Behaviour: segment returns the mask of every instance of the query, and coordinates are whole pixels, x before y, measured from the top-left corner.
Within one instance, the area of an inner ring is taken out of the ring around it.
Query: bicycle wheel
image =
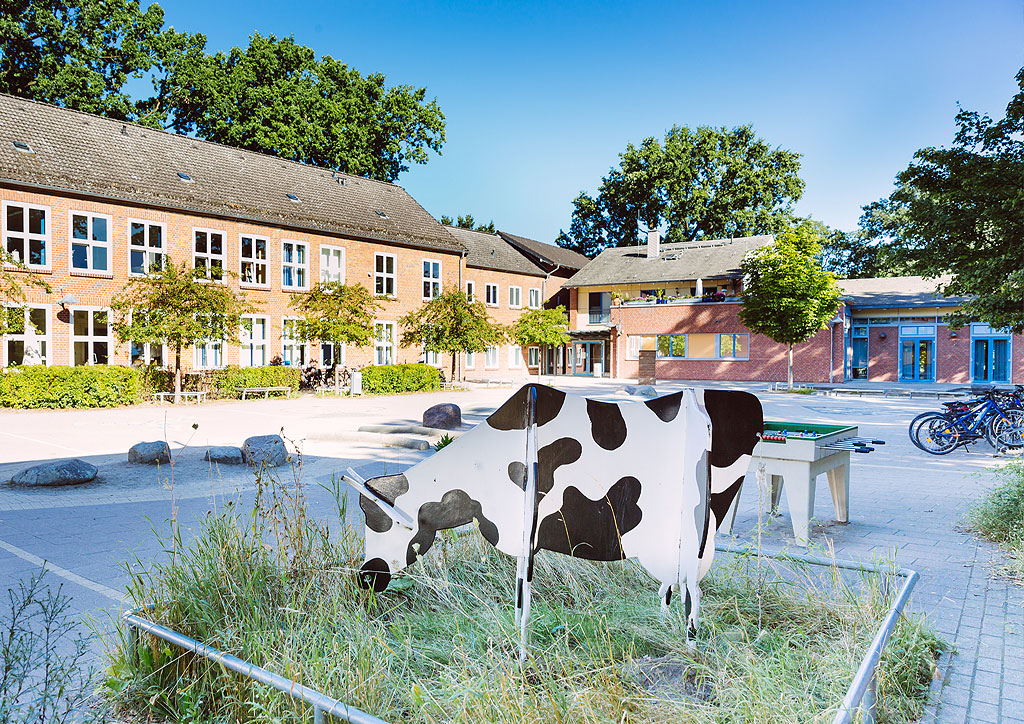
[[[915,444],[925,452],[935,455],[943,455],[951,452],[958,447],[965,439],[962,429],[954,422],[939,413],[931,413],[930,417],[920,421],[915,431]]]
[[[917,439],[917,431],[921,424],[933,417],[941,414],[934,411],[929,411],[918,415],[911,421],[908,427],[908,434],[910,439],[914,446],[923,449]]]
[[[1011,449],[1024,447],[1024,409],[1014,408],[1005,411],[992,420],[986,431],[990,442],[997,451],[1002,448]]]

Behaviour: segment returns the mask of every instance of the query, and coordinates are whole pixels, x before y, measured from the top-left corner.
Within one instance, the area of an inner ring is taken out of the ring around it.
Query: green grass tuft
[[[1007,561],[1000,571],[1019,583],[1024,585],[1024,461],[1017,459],[1004,466],[990,471],[1000,483],[988,492],[969,512],[968,518],[971,528],[981,536],[1001,545],[1008,553]]]

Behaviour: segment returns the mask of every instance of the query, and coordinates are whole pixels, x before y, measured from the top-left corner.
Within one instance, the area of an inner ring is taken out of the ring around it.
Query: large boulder
[[[459,406],[452,403],[443,403],[428,408],[423,414],[422,422],[423,426],[432,428],[449,430],[461,428],[462,424],[461,410]]]
[[[164,441],[154,441],[152,442],[141,442],[131,447],[128,453],[128,462],[142,464],[166,464],[170,463],[170,450],[168,444]]]
[[[78,484],[88,482],[96,478],[98,471],[97,467],[80,459],[70,459],[44,463],[22,470],[11,479],[13,483],[24,485],[41,486],[52,486]]]
[[[213,446],[208,448],[204,456],[204,460],[221,464],[243,464],[244,460],[242,452],[240,448],[233,446]]]
[[[658,396],[656,389],[650,385],[626,385],[623,389],[624,392],[629,395],[653,398]]]
[[[255,468],[266,467],[275,467],[286,464],[289,458],[288,452],[283,440],[279,435],[264,435],[251,437],[245,440],[241,450],[244,461]]]

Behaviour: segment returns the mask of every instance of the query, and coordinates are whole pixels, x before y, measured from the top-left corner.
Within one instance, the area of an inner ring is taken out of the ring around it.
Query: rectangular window
[[[496,369],[499,365],[499,354],[498,347],[494,346],[486,347],[485,356],[485,368],[490,369]]]
[[[107,215],[73,211],[70,215],[71,259],[71,270],[105,273],[110,271],[110,235],[111,217]]]
[[[224,367],[223,350],[223,342],[218,340],[212,340],[195,346],[195,360],[194,364],[197,369],[214,369]]]
[[[374,291],[377,296],[394,296],[396,287],[396,277],[395,266],[396,258],[394,254],[375,253],[374,280]]]
[[[475,353],[467,352],[465,355],[465,369],[475,369]]]
[[[245,235],[240,237],[240,267],[239,271],[241,284],[264,287],[269,286],[268,265],[268,238]]]
[[[282,360],[284,365],[288,366],[305,367],[309,362],[309,344],[299,339],[297,327],[299,320],[295,318],[283,318],[282,323]]]
[[[242,316],[243,323],[240,330],[240,352],[239,367],[259,367],[267,364],[267,339],[268,323],[266,317],[250,315]]]
[[[345,284],[345,249],[342,247],[324,245],[319,248],[320,272],[320,281]]]
[[[323,342],[321,345],[321,362],[323,367],[328,368],[334,366],[335,364],[344,366],[345,362],[345,344],[339,343]],[[333,385],[333,376],[331,381]]]
[[[497,307],[499,303],[499,288],[497,284],[486,283],[485,286],[485,304],[488,306]]]
[[[686,335],[658,335],[657,340],[657,358],[685,358],[687,355]]]
[[[510,345],[508,349],[509,367],[511,369],[518,369],[522,367],[522,352],[521,347],[515,345]]]
[[[290,290],[308,290],[309,271],[308,242],[282,241],[282,288]]]
[[[523,289],[519,286],[509,286],[509,307],[513,309],[518,309],[522,307],[521,293]]]
[[[655,349],[655,340],[653,336],[647,335],[628,335],[627,340],[626,359],[635,360],[639,359],[639,353],[641,349]]]
[[[466,281],[466,293],[468,298],[470,302],[476,302],[475,291],[475,282],[471,281]]]
[[[539,367],[540,363],[540,348],[535,346],[528,347],[528,357],[527,361],[528,367],[533,368]]]
[[[719,334],[719,358],[726,359],[748,359],[748,334]]]
[[[609,292],[591,292],[589,295],[589,323],[593,325],[602,324],[610,324],[610,319],[611,297]]]
[[[165,246],[166,226],[162,223],[139,220],[129,220],[129,274],[135,276],[144,276],[163,269],[165,257]]]
[[[50,226],[49,221],[50,209],[44,206],[5,202],[3,213],[3,246],[14,261],[36,269],[46,269],[50,268],[49,247],[50,239],[49,230]]]
[[[441,272],[442,266],[440,261],[425,259],[423,261],[423,299],[428,300],[437,297],[441,292]]]
[[[424,350],[424,362],[429,365],[437,367],[441,366],[441,354],[436,351],[430,351]]]
[[[86,365],[108,364],[110,352],[113,346],[108,321],[108,310],[102,309],[87,309],[75,308],[72,313],[71,346],[71,364],[75,366]]]
[[[537,288],[530,288],[528,294],[528,306],[532,309],[539,309],[541,306],[541,289]]]
[[[151,365],[161,368],[165,366],[166,362],[166,350],[164,345],[150,343],[144,344],[131,342],[130,347],[131,365],[137,367],[141,367]]]
[[[194,269],[202,270],[204,276],[210,281],[222,281],[224,277],[225,257],[224,232],[210,229],[194,229],[193,254]]]
[[[377,365],[386,365],[394,363],[395,324],[392,322],[376,322],[374,326],[375,333],[374,338],[374,363]]]
[[[52,361],[49,356],[50,344],[49,322],[50,308],[46,306],[26,306],[24,307],[12,307],[5,310],[8,314],[11,330],[4,338],[4,366],[33,365],[49,365]]]

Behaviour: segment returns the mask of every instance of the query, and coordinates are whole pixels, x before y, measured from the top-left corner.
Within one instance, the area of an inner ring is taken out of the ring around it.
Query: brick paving
[[[995,546],[977,540],[961,528],[964,512],[994,481],[982,470],[998,463],[982,449],[935,458],[914,449],[905,436],[908,419],[935,405],[935,401],[762,394],[768,418],[859,424],[862,433],[889,441],[871,455],[855,456],[850,497],[850,524],[834,525],[827,484],[819,480],[811,548],[820,552],[831,541],[838,557],[862,561],[893,554],[899,563],[921,573],[910,607],[926,615],[934,628],[955,647],[956,653],[942,664],[937,698],[925,714],[924,722],[1024,722],[1024,589],[990,573],[1002,556]],[[422,453],[314,438],[317,429],[355,429],[359,424],[417,419],[423,409],[439,401],[457,401],[471,419],[481,417],[512,393],[507,388],[450,393],[355,400],[300,400],[218,404],[171,412],[149,409],[30,413],[0,411],[0,480],[28,461],[91,452],[99,464],[116,468],[131,443],[155,437],[151,431],[164,424],[171,440],[184,439],[192,421],[198,419],[203,436],[191,444],[236,444],[246,435],[277,431],[282,422],[296,439],[306,438],[306,481],[327,482],[333,472],[379,460],[396,465],[414,463]],[[26,490],[0,486],[0,592],[38,569],[31,559],[42,558],[73,575],[72,580],[51,574],[51,582],[62,581],[77,613],[96,619],[104,629],[123,604],[111,599],[110,589],[122,592],[127,581],[119,562],[137,554],[143,561],[164,554],[152,529],[166,529],[171,495],[152,469],[142,469],[137,475],[82,489]],[[198,466],[175,483],[178,518],[186,538],[194,532],[196,520],[229,498],[250,505],[253,484],[244,474],[200,475]],[[742,493],[735,531],[737,540],[751,540],[758,523],[756,486],[748,485]],[[761,527],[765,547],[795,549],[785,503],[781,515]],[[308,483],[312,509],[328,517],[332,508],[325,490]],[[611,394],[620,386],[609,381],[567,382],[591,394]],[[658,389],[665,393],[680,386],[664,382]]]

